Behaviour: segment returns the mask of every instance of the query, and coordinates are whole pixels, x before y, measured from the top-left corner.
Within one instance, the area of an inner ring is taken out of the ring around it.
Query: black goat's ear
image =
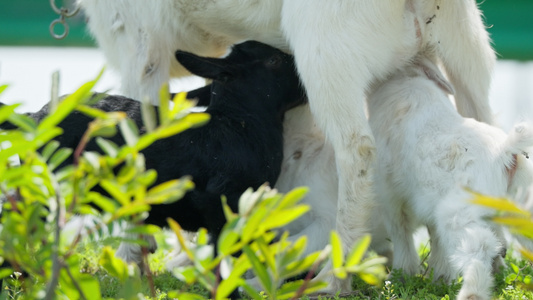
[[[177,50],[175,54],[176,58],[180,64],[193,74],[201,77],[216,80],[220,80],[224,81],[233,73],[232,66],[228,63],[226,59],[211,58],[205,57],[201,57],[191,53]]]

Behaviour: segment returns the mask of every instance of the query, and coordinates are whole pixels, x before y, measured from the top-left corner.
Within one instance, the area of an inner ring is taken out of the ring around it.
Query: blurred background
[[[50,24],[59,17],[51,7],[49,0],[0,0],[0,84],[9,84],[9,88],[0,97],[0,101],[7,103],[23,103],[22,111],[32,111],[37,110],[50,99],[51,74],[56,70],[60,71],[60,94],[71,93],[84,82],[94,78],[105,64],[104,56],[98,49],[85,28],[85,17],[82,12],[66,20],[69,28],[69,35],[64,40],[57,40],[52,37],[49,30]],[[490,95],[491,104],[500,125],[505,129],[509,129],[515,121],[533,120],[533,0],[486,0],[478,2],[485,16],[485,22],[491,35],[499,60],[496,68]],[[108,69],[97,87],[99,91],[110,90],[117,93],[120,87],[117,75]],[[66,7],[73,11],[75,0],[56,0],[56,7]],[[190,80],[178,85],[183,89],[190,89],[202,84],[200,80]],[[55,26],[55,34],[61,34],[65,29],[60,24]]]

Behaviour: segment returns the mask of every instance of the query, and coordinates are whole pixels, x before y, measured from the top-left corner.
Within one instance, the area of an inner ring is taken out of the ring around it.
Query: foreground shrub
[[[141,151],[155,141],[209,121],[209,116],[201,113],[187,114],[192,105],[181,93],[173,99],[173,106],[169,108],[168,101],[161,101],[159,123],[154,118],[150,106],[143,106],[143,114],[148,132],[139,136],[139,128],[121,112],[104,112],[89,106],[95,99],[91,91],[98,78],[85,84],[75,92],[60,101],[57,96],[52,99],[50,114],[38,124],[27,116],[14,113],[17,104],[0,107],[0,123],[9,121],[19,128],[0,132],[0,190],[5,200],[1,219],[0,242],[0,256],[4,261],[0,274],[0,278],[7,278],[12,283],[8,289],[10,298],[79,299],[102,299],[100,282],[85,268],[87,258],[76,251],[83,242],[103,235],[119,222],[130,222],[128,232],[138,234],[140,239],[132,241],[147,246],[141,235],[158,233],[161,229],[156,226],[142,224],[151,206],[176,201],[195,186],[189,178],[176,179],[152,187],[157,175],[154,170],[146,170]],[[241,196],[239,213],[232,213],[226,205],[225,212],[228,221],[216,246],[219,255],[215,257],[205,229],[199,232],[198,247],[189,250],[183,242],[178,222],[168,219],[169,223],[194,265],[175,270],[174,275],[188,284],[201,283],[215,299],[222,299],[239,286],[255,299],[263,299],[263,294],[272,299],[286,299],[317,291],[325,283],[310,280],[312,272],[305,280],[284,283],[285,279],[309,271],[314,272],[331,254],[334,273],[341,278],[357,273],[367,282],[378,285],[384,276],[383,259],[375,257],[364,258],[371,237],[364,237],[346,257],[337,235],[332,233],[331,244],[322,251],[303,257],[306,241],[305,237],[293,243],[278,229],[304,214],[310,208],[298,202],[306,192],[302,187],[284,196],[263,187],[256,192],[250,191]],[[98,255],[98,266],[120,283],[118,295],[123,299],[143,298],[140,281],[148,280],[153,298],[156,294],[150,269],[141,277],[138,268],[115,257],[113,247],[106,246]],[[76,149],[59,148],[59,142],[52,140],[63,132],[59,124],[72,110],[78,110],[94,118]],[[90,216],[98,220],[91,230],[81,230],[71,239],[66,239],[63,228],[75,216]],[[243,273],[251,268],[265,292],[262,294],[243,280]],[[202,299],[193,289],[186,288],[167,293],[171,297]],[[83,150],[90,139],[95,139],[104,154]],[[118,146],[104,138],[119,133],[125,138],[126,145]],[[96,185],[101,186],[111,197],[92,191]],[[58,168],[69,156],[73,156],[73,164]],[[20,165],[13,164],[13,156],[20,158]],[[162,91],[162,99],[168,99],[169,95]]]

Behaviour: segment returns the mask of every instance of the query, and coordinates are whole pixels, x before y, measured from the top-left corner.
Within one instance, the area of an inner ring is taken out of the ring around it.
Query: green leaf
[[[219,290],[220,296],[227,296],[234,290],[239,286],[243,286],[246,282],[242,279],[244,274],[250,269],[251,265],[246,256],[242,254],[234,263],[230,275],[224,280],[220,284]],[[226,257],[225,261],[231,261],[232,259]]]
[[[244,279],[240,278],[233,278],[230,280],[222,280],[219,285],[217,291],[216,298],[214,299],[228,299],[228,297],[237,287],[241,285],[245,282]]]
[[[90,123],[89,129],[90,128],[91,129],[90,136],[93,137],[109,137],[107,138],[113,137],[117,134],[117,130],[115,126],[115,125],[100,124],[94,123]]]
[[[475,192],[469,191],[474,197],[474,199],[470,201],[475,204],[481,205],[495,209],[500,211],[509,212],[520,214],[528,216],[530,214],[523,210],[518,207],[512,202],[507,199],[503,198],[499,198],[487,196]]]
[[[0,162],[4,162],[7,163],[7,162],[13,155],[17,155],[17,154],[21,156],[21,159],[25,159],[24,155],[29,149],[28,150],[29,145],[26,143],[22,144],[21,142],[21,144],[11,145],[11,147],[4,149],[3,148],[0,152]]]
[[[278,228],[282,227],[298,218],[310,210],[310,206],[306,205],[300,205],[289,209],[285,209],[277,211],[276,213],[271,215],[265,220],[260,225],[267,230]]]
[[[15,109],[21,104],[16,104],[12,105],[5,105],[0,107],[0,123],[2,123],[6,121],[12,114],[15,114]],[[0,86],[0,88],[2,87],[6,87],[4,86]]]
[[[82,156],[89,165],[96,170],[98,170],[100,167],[100,156],[98,153],[91,151],[84,151],[82,154]]]
[[[107,113],[99,109],[87,105],[83,105],[81,104],[77,106],[76,109],[86,115],[95,119],[107,119]]]
[[[5,85],[0,85],[0,94],[4,92],[8,87],[8,85],[4,84]]]
[[[140,225],[130,228],[129,228],[125,231],[128,233],[132,233],[141,234],[152,235],[161,232],[161,228],[155,225],[150,224],[146,224],[144,225]]]
[[[230,223],[231,222],[238,217],[235,216],[235,214],[231,209],[227,203],[227,197],[224,195],[222,195],[221,198],[224,215],[227,221],[226,223]]]
[[[533,262],[533,252],[531,252],[525,249],[520,249],[520,251],[521,255],[530,261]]]
[[[252,266],[253,270],[255,274],[259,279],[264,289],[268,291],[272,290],[272,281],[265,267],[260,261],[259,259],[247,244],[243,248],[243,252],[245,253],[249,260]]]
[[[49,159],[54,152],[58,149],[59,145],[60,145],[58,141],[53,140],[46,144],[46,145],[41,152],[41,156],[46,160],[50,160]]]
[[[81,106],[87,107],[87,104],[89,108],[90,107],[96,104],[100,101],[104,99],[109,96],[108,95],[107,92],[103,92],[105,93],[92,93],[89,99],[88,98],[86,102],[85,100],[85,105],[79,105],[78,108]]]
[[[56,152],[54,154],[49,161],[49,166],[50,170],[54,170],[69,157],[70,157],[73,151],[72,149],[67,148],[63,148],[61,149],[60,149]]]
[[[106,155],[112,157],[112,158],[116,158],[119,150],[118,146],[116,144],[109,140],[104,139],[98,136],[95,140],[96,142]]]
[[[150,186],[156,181],[157,177],[157,172],[154,170],[148,170],[140,174],[137,175],[136,181],[140,184],[144,185],[145,186]]]
[[[139,134],[138,129],[133,120],[129,119],[123,119],[119,124],[120,129],[123,136],[128,146],[133,147],[135,146],[139,139]]]
[[[289,278],[297,275],[307,271],[315,264],[320,257],[321,252],[319,251],[318,251],[308,255],[304,258],[290,263],[286,266],[284,271],[280,275],[285,278]]]
[[[373,285],[377,285],[381,283],[381,279],[376,276],[375,274],[369,273],[358,273],[358,275],[362,280],[368,284]]]
[[[232,230],[223,230],[219,238],[218,243],[218,249],[219,253],[223,255],[228,255],[232,253],[233,247],[238,241],[240,237],[238,233]]]
[[[266,299],[251,286],[245,282],[240,286],[244,289],[244,290],[248,296],[255,300],[263,300]]]
[[[128,275],[128,267],[126,263],[120,259],[116,257],[114,252],[112,248],[108,246],[103,248],[101,256],[99,260],[99,264],[112,276],[115,277],[123,282],[127,279]]]
[[[168,83],[164,83],[166,84],[163,84],[160,90],[159,115],[160,120],[160,124],[164,124],[168,123],[169,119],[169,102],[170,98],[169,89]]]
[[[97,211],[92,206],[88,205],[80,205],[79,207],[78,205],[77,213],[83,215],[96,215],[97,213]]]
[[[279,209],[283,209],[290,208],[296,205],[299,201],[303,199],[308,192],[309,189],[305,187],[301,187],[293,189],[289,192],[283,197],[281,202],[278,207]]]
[[[387,260],[385,257],[372,257],[364,260],[361,264],[348,267],[344,268],[349,272],[358,274],[359,277],[367,283],[372,285],[376,285],[380,284],[385,277],[386,273],[384,265]]]
[[[140,137],[136,145],[135,146],[135,150],[137,151],[141,151],[149,146],[157,140],[158,138],[155,132],[150,132],[152,133],[147,133],[141,136]],[[122,150],[121,153],[119,154],[122,154]]]
[[[191,113],[178,122],[172,123],[166,126],[161,127],[155,131],[159,139],[166,138],[177,134],[187,129],[198,126],[205,123],[210,119],[210,115],[205,113]]]
[[[35,121],[30,117],[25,115],[12,113],[9,117],[8,120],[22,130],[28,132],[35,132],[37,128],[37,125]]]
[[[119,217],[124,217],[142,213],[150,210],[150,205],[144,204],[136,204],[130,203],[132,204],[125,205],[119,208],[116,212],[116,216]]]
[[[50,112],[50,114],[42,120],[38,126],[38,131],[45,131],[52,128],[56,126],[68,115],[72,112],[77,105],[81,103],[85,100],[90,96],[90,91],[94,86],[102,74],[103,70],[102,70],[95,80],[88,82],[84,84],[76,91],[61,101],[54,112]]]
[[[533,222],[531,219],[522,217],[493,217],[492,221],[499,224],[505,225],[511,228],[512,231],[521,233],[523,235],[530,238],[533,238]]]
[[[248,243],[250,241],[255,237],[260,235],[264,232],[258,230],[265,216],[268,212],[265,207],[259,207],[248,219],[246,222],[246,226],[242,229],[242,234],[241,239],[244,243]]]
[[[197,245],[204,245],[208,244],[209,240],[209,237],[206,229],[205,228],[201,228],[198,232],[197,237]]]
[[[183,237],[182,233],[182,229],[180,225],[174,220],[170,218],[167,218],[167,223],[178,239],[179,244],[182,249],[187,255],[189,259],[193,259],[193,257],[192,253],[188,247],[184,237]]]
[[[256,241],[255,241],[259,249],[265,260],[266,264],[274,274],[277,273],[277,269],[275,257],[275,252],[270,249],[265,241],[261,235]]]
[[[523,281],[526,285],[530,285],[531,284],[533,279],[532,275],[526,275],[523,280]]]
[[[118,184],[123,185],[124,185],[132,181],[134,181],[133,180],[137,173],[137,171],[135,167],[131,165],[123,165],[125,166],[121,167],[116,177]]]
[[[80,275],[77,279],[79,285],[85,296],[87,300],[98,300],[102,299],[101,294],[94,291],[100,291],[100,285],[97,277],[93,276],[90,274],[80,274]]]
[[[162,183],[156,186],[151,188],[146,195],[145,202],[151,204],[169,204],[174,202],[182,198],[184,194],[194,188],[194,184],[186,176],[184,179],[180,179],[172,180]]]
[[[298,280],[290,282],[284,284],[277,290],[276,294],[276,298],[281,300],[286,299],[290,299],[296,296],[296,294],[304,283],[304,280]],[[327,283],[319,281],[310,281],[306,283],[306,286],[302,295],[304,295],[319,291],[327,287]]]
[[[184,92],[180,93],[176,94],[174,98],[172,99],[173,103],[173,106],[169,116],[172,119],[177,119],[181,116],[180,115],[184,113],[188,113],[189,109],[195,106],[195,105],[194,101],[188,100],[186,96],[188,94]]]
[[[129,204],[130,203],[130,199],[129,198],[126,194],[122,192],[119,186],[115,183],[105,179],[100,182],[100,186],[105,190],[115,199],[122,205],[125,206]]]
[[[306,236],[302,236],[295,242],[288,246],[284,246],[282,247],[286,248],[285,253],[282,255],[281,264],[285,265],[298,259],[303,255],[307,242],[307,238]],[[281,239],[280,243],[284,244],[287,243],[288,234],[286,231]]]
[[[512,284],[517,278],[517,274],[513,273],[508,275],[507,275],[505,279],[505,282],[508,284]]]
[[[106,212],[113,213],[117,210],[117,206],[113,200],[100,194],[101,193],[93,192],[89,192],[87,198],[93,203],[104,211]]]
[[[54,138],[57,136],[61,135],[64,131],[60,128],[56,127],[55,128],[51,128],[44,131],[39,130],[33,141],[39,147],[49,142]]]
[[[176,268],[171,272],[173,273],[175,277],[189,285],[193,284],[197,281],[198,273],[193,266],[189,266],[187,267],[180,267]]]
[[[146,128],[147,132],[153,132],[157,126],[156,114],[154,106],[149,103],[149,101],[141,101],[141,115],[143,122],[143,123]],[[160,112],[160,117],[161,119],[162,115]],[[162,121],[161,124],[163,124]]]
[[[371,240],[371,236],[369,235],[365,235],[359,240],[357,242],[354,246],[349,254],[346,259],[346,266],[350,267],[360,263],[370,244]]]
[[[0,279],[6,278],[7,277],[11,275],[12,273],[13,275],[14,270],[10,268],[4,268],[0,269]]]
[[[197,294],[186,292],[174,291],[170,291],[167,296],[170,298],[173,298],[183,300],[205,300],[205,297],[202,296]]]
[[[342,279],[346,278],[347,274],[345,270],[341,269],[343,264],[344,259],[344,255],[342,246],[341,241],[338,235],[335,231],[332,231],[330,235],[330,243],[332,248],[332,252],[331,255],[333,267],[335,274],[338,278]]]

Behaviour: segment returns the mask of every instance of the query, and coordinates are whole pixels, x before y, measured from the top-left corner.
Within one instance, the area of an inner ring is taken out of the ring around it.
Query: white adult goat
[[[376,139],[377,153],[374,184],[376,195],[385,215],[386,226],[393,244],[393,268],[402,269],[407,274],[417,274],[420,263],[413,240],[413,231],[420,225],[427,226],[430,234],[431,252],[429,264],[434,270],[434,278],[455,279],[459,274],[465,278],[457,299],[490,299],[492,283],[492,266],[495,259],[501,260],[500,254],[505,251],[505,241],[501,233],[501,229],[486,219],[495,211],[468,202],[474,197],[464,187],[484,194],[501,197],[515,194],[519,190],[525,191],[532,182],[533,170],[532,164],[521,154],[533,145],[533,128],[526,124],[518,124],[508,135],[498,128],[459,115],[445,93],[453,91],[436,66],[428,58],[420,57],[410,66],[396,73],[369,95],[369,123]]]
[[[124,95],[139,99],[147,96],[156,100],[160,85],[173,76],[184,75],[183,69],[173,59],[172,53],[178,49],[202,55],[218,56],[224,53],[229,45],[245,39],[254,39],[290,51],[295,55],[297,67],[303,83],[308,93],[311,110],[319,126],[331,142],[334,149],[339,180],[336,227],[346,248],[367,231],[369,212],[373,207],[371,166],[375,155],[375,143],[364,112],[365,93],[374,81],[383,79],[392,72],[402,67],[422,49],[432,49],[433,54],[440,58],[456,90],[457,106],[462,114],[489,123],[492,117],[488,103],[488,91],[495,58],[475,0],[390,0],[386,1],[296,0],[161,0],[148,2],[141,0],[77,0],[88,16],[90,29],[105,53],[110,64],[121,72]],[[350,280],[340,281],[329,275],[329,292],[350,291]]]

